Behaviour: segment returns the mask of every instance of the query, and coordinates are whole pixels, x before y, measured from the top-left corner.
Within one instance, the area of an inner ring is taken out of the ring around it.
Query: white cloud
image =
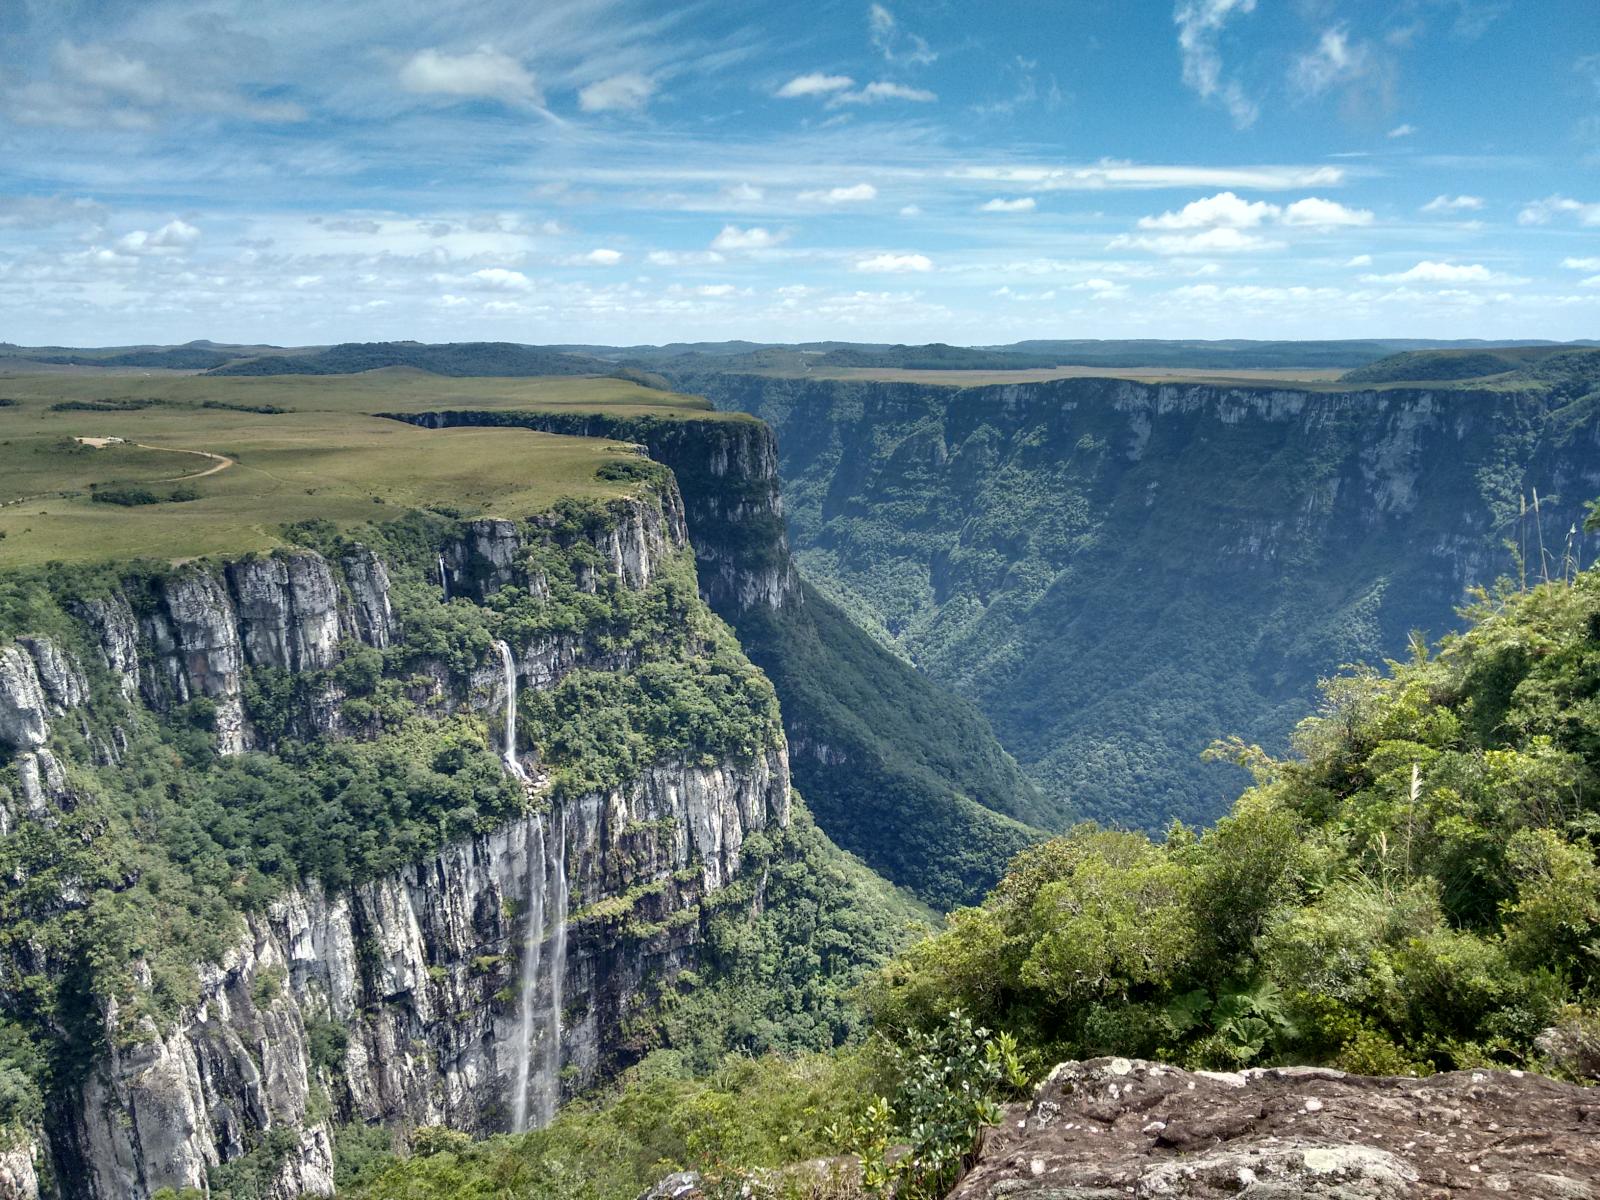
[[[194,244],[202,237],[199,229],[179,219],[175,219],[155,231],[134,230],[118,239],[117,246],[121,253],[138,255],[172,253]]]
[[[1561,265],[1564,269],[1591,271],[1600,271],[1600,257],[1568,257],[1562,260]]]
[[[715,265],[726,261],[724,255],[714,250],[704,251],[678,251],[656,250],[648,253],[647,262],[652,266],[673,267],[692,265]]]
[[[718,284],[716,285],[702,285],[696,288],[696,293],[701,296],[711,298],[718,298],[730,296],[738,292],[734,284]]]
[[[726,225],[711,242],[711,249],[721,251],[761,250],[772,247],[784,240],[786,235],[772,232],[766,228],[757,226],[743,228],[733,225]]]
[[[119,50],[100,44],[75,45],[64,40],[57,46],[53,59],[58,69],[76,83],[146,105],[160,104],[168,97],[168,87],[162,76],[142,60],[130,58]]]
[[[1246,94],[1236,79],[1224,79],[1222,59],[1217,46],[1224,28],[1235,15],[1246,15],[1254,11],[1256,0],[1181,0],[1174,13],[1182,62],[1182,80],[1204,99],[1218,98],[1229,111],[1237,128],[1244,128],[1254,123],[1258,115],[1258,107]]]
[[[1225,191],[1209,197],[1191,202],[1176,212],[1169,211],[1157,216],[1140,218],[1138,228],[1160,230],[1184,230],[1220,226],[1235,228],[1251,228],[1278,216],[1281,211],[1278,206],[1263,202],[1247,202],[1231,191]]]
[[[882,253],[859,261],[855,264],[856,271],[874,273],[923,273],[933,270],[933,263],[927,256],[915,253],[907,254]]]
[[[1557,194],[1541,200],[1529,203],[1519,212],[1518,221],[1524,225],[1543,225],[1560,216],[1576,216],[1580,224],[1588,226],[1600,225],[1600,203],[1579,201]]]
[[[813,72],[794,77],[777,90],[775,95],[781,98],[793,98],[825,95],[853,88],[855,80],[851,77],[844,75],[830,75],[819,72]]]
[[[1375,215],[1369,210],[1351,208],[1336,202],[1316,197],[1308,197],[1291,203],[1284,211],[1282,220],[1285,225],[1327,229],[1339,227],[1357,227],[1371,225]]]
[[[913,204],[908,204],[899,209],[899,216],[907,218],[914,217],[922,215],[923,211],[920,206]]]
[[[1252,252],[1281,248],[1284,244],[1253,234],[1245,233],[1233,227],[1219,226],[1191,234],[1162,234],[1146,236],[1119,235],[1108,244],[1107,249],[1140,249],[1167,256]]]
[[[1304,94],[1315,96],[1338,84],[1350,81],[1366,74],[1370,65],[1370,51],[1365,45],[1351,42],[1346,29],[1340,26],[1324,30],[1314,50],[1297,57],[1290,73],[1291,82]]]
[[[902,100],[912,102],[929,103],[937,101],[937,94],[927,89],[919,88],[888,81],[875,81],[858,90],[839,92],[834,99],[834,103],[849,104],[867,104],[888,100]]]
[[[742,182],[724,189],[722,195],[728,202],[736,204],[748,204],[761,202],[765,197],[765,190],[761,187]]]
[[[587,265],[612,266],[619,264],[623,258],[622,252],[609,248],[597,248],[580,257],[579,261]]]
[[[801,201],[833,205],[864,202],[876,199],[878,193],[876,187],[869,183],[860,183],[855,185],[845,186],[799,192],[797,198]]]
[[[1441,194],[1421,207],[1420,211],[1427,213],[1446,213],[1481,210],[1484,206],[1484,201],[1479,197],[1468,195],[1451,196],[1447,194]]]
[[[584,112],[627,111],[641,111],[657,89],[654,81],[642,74],[631,72],[614,76],[591,84],[581,89],[578,95],[580,107]]]
[[[422,50],[413,56],[400,70],[399,81],[405,89],[414,93],[495,99],[505,103],[539,105],[543,100],[534,77],[519,61],[486,45],[465,54],[452,55],[435,48]]]
[[[980,206],[980,211],[994,213],[1020,213],[1031,212],[1036,209],[1036,200],[1032,197],[1010,198],[996,197],[986,202]]]
[[[1389,130],[1385,137],[1392,139],[1400,139],[1409,137],[1418,132],[1417,127],[1408,123],[1404,123]]]
[[[1344,263],[1344,267],[1351,268],[1366,267],[1372,265],[1373,259],[1370,254],[1359,254],[1352,257]]]
[[[1263,201],[1246,201],[1230,190],[1186,204],[1182,209],[1140,219],[1137,224],[1140,229],[1168,231],[1201,230],[1237,230],[1257,228],[1267,223],[1316,228],[1353,227],[1371,224],[1375,216],[1370,211],[1350,208],[1336,202],[1316,197],[1307,197],[1283,207]],[[1243,248],[1241,244],[1222,248]]]
[[[485,268],[473,272],[468,276],[467,281],[481,290],[497,291],[527,291],[531,286],[531,282],[526,275],[521,272],[504,268]]]
[[[1480,264],[1456,264],[1424,260],[1406,271],[1392,274],[1362,276],[1368,282],[1401,283],[1449,283],[1453,284],[1511,282],[1507,278]]]
[[[1069,190],[1154,189],[1205,187],[1267,191],[1341,185],[1346,179],[1345,169],[1332,166],[1285,166],[1203,167],[1159,164],[1143,165],[1107,160],[1092,166],[1070,167],[1027,166],[966,166],[951,172],[954,178],[1021,185],[1033,191]]]
[[[880,3],[872,3],[868,13],[869,36],[873,46],[890,62],[903,62],[915,65],[929,65],[939,57],[922,37],[903,31],[890,11]]]

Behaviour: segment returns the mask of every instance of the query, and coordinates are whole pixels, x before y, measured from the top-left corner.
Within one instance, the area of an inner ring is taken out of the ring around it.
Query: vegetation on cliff
[[[1562,582],[1477,596],[1467,633],[1446,638],[1435,655],[1419,640],[1409,661],[1346,673],[1325,683],[1319,711],[1297,727],[1294,757],[1279,760],[1235,739],[1216,750],[1250,768],[1256,780],[1228,816],[1201,834],[1176,825],[1163,840],[1090,826],[1026,852],[984,905],[954,914],[946,932],[913,948],[872,985],[869,1005],[882,1025],[925,1024],[956,1005],[1014,1032],[1047,1060],[1117,1052],[1216,1068],[1268,1062],[1328,1062],[1358,1071],[1392,1073],[1477,1066],[1551,1067],[1547,1028],[1600,1021],[1600,863],[1600,569]]]
[[[1084,817],[1158,832],[1174,817],[1200,826],[1222,815],[1242,776],[1200,757],[1211,740],[1237,734],[1282,753],[1295,719],[1313,699],[1316,680],[1345,664],[1400,654],[1413,628],[1435,637],[1453,628],[1466,584],[1516,572],[1518,552],[1538,579],[1538,523],[1520,507],[1539,491],[1547,568],[1558,573],[1600,428],[1600,352],[1531,353],[1518,377],[1452,389],[1397,386],[1374,392],[1315,385],[1216,386],[1095,379],[965,388],[708,373],[676,377],[722,404],[763,416],[776,430],[791,539],[806,578],[931,676],[977,704],[1004,745],[1049,795]],[[1596,542],[1576,537],[1572,550],[1589,562]]]

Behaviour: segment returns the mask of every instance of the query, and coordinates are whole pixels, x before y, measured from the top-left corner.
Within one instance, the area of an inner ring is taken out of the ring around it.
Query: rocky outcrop
[[[9,645],[0,650],[0,740],[15,750],[30,750],[45,745],[49,735],[49,705],[32,656],[22,645]]]
[[[390,581],[386,567],[366,546],[354,545],[340,559],[350,597],[350,610],[353,634],[362,641],[380,650],[392,643],[397,632],[390,596]]]
[[[40,1147],[27,1137],[0,1133],[0,1200],[37,1200],[40,1195],[38,1164],[43,1155]]]
[[[425,427],[508,426],[576,436],[614,439],[642,444],[651,458],[672,469],[684,507],[678,518],[686,522],[695,551],[701,590],[709,605],[727,619],[752,608],[783,609],[802,604],[800,582],[789,553],[779,486],[777,445],[766,424],[728,415],[703,418],[618,417],[610,414],[463,410],[422,413],[379,414]],[[482,562],[490,558],[491,548],[484,545]]]
[[[1191,1072],[1138,1060],[1109,1058],[1062,1064],[1041,1084],[1032,1103],[1011,1106],[1002,1125],[988,1133],[974,1167],[951,1194],[951,1200],[1124,1200],[1128,1197],[1210,1200],[1244,1195],[1269,1200],[1438,1200],[1505,1195],[1534,1200],[1583,1200],[1600,1196],[1600,1098],[1585,1089],[1522,1072],[1460,1071],[1421,1079],[1364,1077],[1318,1068],[1254,1069],[1238,1073]]]
[[[234,598],[243,651],[249,664],[295,671],[326,669],[336,662],[341,626],[339,610],[340,594],[330,565],[319,555],[305,552],[244,560],[229,565],[225,572]]]
[[[396,875],[335,894],[311,886],[281,898],[249,926],[230,956],[203,972],[200,1001],[172,1028],[107,1039],[116,1048],[88,1080],[65,1143],[86,1177],[72,1194],[102,1200],[144,1197],[159,1187],[203,1187],[207,1166],[238,1158],[274,1130],[286,1131],[275,1191],[281,1197],[331,1192],[331,1122],[353,1120],[409,1127],[439,1124],[483,1134],[505,1129],[519,1013],[511,1000],[526,936],[519,914],[533,871],[531,816],[444,851]],[[780,746],[750,761],[705,767],[663,763],[624,787],[578,798],[541,819],[560,828],[573,909],[565,988],[567,1019],[560,1058],[568,1091],[586,1088],[617,1054],[625,1024],[678,971],[693,964],[702,929],[697,905],[734,878],[746,835],[789,818],[787,758]]]

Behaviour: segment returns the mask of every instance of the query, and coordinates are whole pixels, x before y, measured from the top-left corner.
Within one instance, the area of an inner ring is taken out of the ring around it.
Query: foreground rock
[[[1040,1200],[1249,1197],[1253,1200],[1372,1200],[1512,1196],[1524,1200],[1600,1200],[1600,1092],[1521,1072],[1461,1071],[1421,1079],[1356,1076],[1319,1068],[1256,1069],[1237,1074],[1193,1073],[1140,1060],[1105,1058],[1063,1064],[1041,1085],[1032,1103],[1011,1106],[1005,1124],[989,1134],[974,1168],[952,1194],[952,1200],[1022,1197]]]

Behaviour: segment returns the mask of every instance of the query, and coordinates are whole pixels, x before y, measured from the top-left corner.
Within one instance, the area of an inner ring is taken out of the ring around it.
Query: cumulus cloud
[[[134,230],[117,240],[117,249],[124,254],[138,255],[176,253],[198,241],[201,236],[200,229],[176,218],[154,231]]]
[[[1600,271],[1600,257],[1567,257],[1562,260],[1561,265],[1564,269],[1588,271]]]
[[[680,251],[656,250],[648,253],[647,261],[651,266],[676,267],[690,265],[715,265],[726,261],[724,255],[715,250],[699,251]]]
[[[542,97],[534,76],[516,59],[486,45],[465,54],[450,54],[436,48],[421,50],[404,64],[399,73],[399,81],[406,90],[418,94],[490,99],[513,105],[541,105]]]
[[[1036,200],[1032,197],[1008,198],[996,197],[979,206],[979,211],[993,213],[1020,213],[1031,212],[1036,209]]]
[[[485,268],[472,272],[467,278],[467,282],[480,290],[510,292],[528,291],[532,283],[526,275],[519,271],[503,268]]]
[[[1191,234],[1118,235],[1108,245],[1108,249],[1138,249],[1168,256],[1200,255],[1204,254],[1253,252],[1281,248],[1284,244],[1229,226],[1218,226]]]
[[[1389,130],[1385,137],[1391,139],[1402,139],[1413,135],[1418,131],[1416,126],[1408,123],[1404,123]]]
[[[852,88],[855,82],[852,77],[845,75],[832,75],[819,72],[811,72],[794,77],[778,89],[775,95],[780,98],[795,98],[825,95],[842,91]]]
[[[1372,223],[1375,215],[1367,210],[1351,208],[1337,202],[1318,197],[1309,197],[1295,201],[1286,207],[1263,201],[1247,201],[1230,190],[1186,204],[1182,209],[1142,218],[1137,222],[1139,229],[1173,231],[1205,229],[1250,229],[1274,222],[1287,226],[1322,228],[1365,226]]]
[[[1139,228],[1157,230],[1186,230],[1216,226],[1236,228],[1252,228],[1278,216],[1281,211],[1278,206],[1263,201],[1247,202],[1232,191],[1225,191],[1212,196],[1191,202],[1179,210],[1142,218],[1137,223]]]
[[[1174,13],[1182,62],[1182,80],[1204,99],[1218,99],[1228,110],[1236,126],[1243,129],[1254,123],[1259,113],[1258,106],[1246,94],[1236,79],[1225,78],[1219,44],[1223,30],[1233,17],[1253,13],[1257,0],[1181,0]]]
[[[1365,44],[1352,42],[1345,27],[1339,26],[1324,31],[1313,50],[1297,57],[1290,71],[1290,80],[1298,90],[1309,96],[1319,95],[1335,85],[1349,82],[1365,75],[1371,67],[1371,52]]]
[[[1456,195],[1441,194],[1421,207],[1420,211],[1432,214],[1450,213],[1466,211],[1478,211],[1484,207],[1484,202],[1480,197],[1469,195]]]
[[[721,251],[740,251],[765,249],[775,246],[785,239],[786,235],[774,232],[759,226],[744,228],[729,224],[725,226],[711,242],[711,249]]]
[[[889,9],[877,2],[869,6],[868,17],[869,37],[873,46],[887,61],[921,65],[932,64],[938,57],[924,38],[903,30]]]
[[[799,201],[831,205],[866,202],[876,199],[878,193],[874,185],[862,182],[854,185],[804,191],[797,194]]]
[[[581,256],[578,261],[585,265],[613,266],[619,264],[623,258],[622,252],[609,248],[596,248]]]
[[[1456,284],[1513,282],[1513,281],[1481,264],[1457,264],[1424,260],[1404,272],[1361,277],[1368,282],[1399,283],[1437,283]]]
[[[857,261],[855,265],[857,271],[871,273],[924,273],[933,270],[933,263],[926,255],[915,253],[902,254],[890,253],[882,253]]]
[[[630,111],[642,110],[656,91],[656,83],[647,76],[634,72],[617,75],[585,86],[578,94],[580,108],[585,112]]]
[[[1366,267],[1372,265],[1373,259],[1370,254],[1359,254],[1352,257],[1344,263],[1344,267],[1351,268]]]
[[[1529,203],[1519,212],[1518,221],[1524,225],[1544,225],[1559,217],[1571,216],[1576,217],[1580,224],[1587,226],[1600,225],[1600,202],[1583,202],[1558,194]]]
[[[1337,202],[1317,197],[1308,197],[1294,202],[1287,206],[1283,212],[1282,223],[1286,225],[1327,229],[1339,227],[1360,227],[1372,224],[1375,218],[1370,210],[1351,208]]]

